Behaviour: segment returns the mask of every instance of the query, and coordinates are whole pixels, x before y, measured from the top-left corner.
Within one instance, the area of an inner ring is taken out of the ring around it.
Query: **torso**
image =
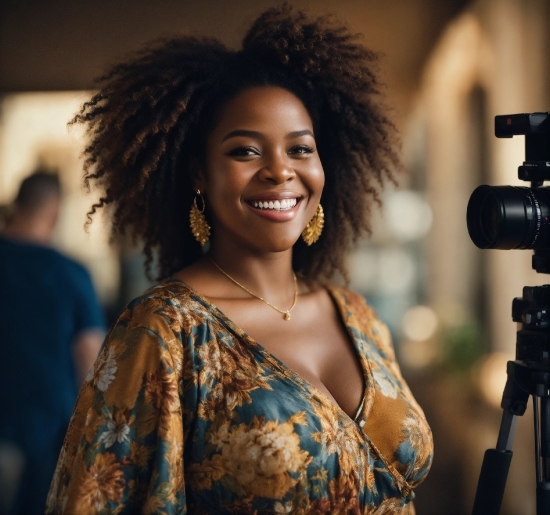
[[[221,298],[210,295],[204,295],[239,327],[294,372],[306,380],[330,398],[353,419],[361,404],[365,387],[361,368],[358,357],[331,296],[325,288],[319,287],[312,290],[303,287],[295,307],[292,311],[290,320],[286,321],[281,314],[257,299],[251,298]],[[175,277],[184,280],[201,294],[201,283],[184,273],[176,273]]]
[[[355,422],[316,388],[293,374],[224,314],[186,284],[170,280],[156,286],[130,303],[108,336],[103,351],[80,396],[66,440],[66,447],[52,484],[49,512],[74,512],[91,502],[82,487],[92,472],[81,464],[87,460],[95,468],[107,465],[118,474],[120,487],[117,491],[119,505],[127,509],[147,496],[160,508],[187,507],[192,513],[240,513],[289,511],[367,513],[377,506],[386,513],[410,513],[411,489],[423,479],[430,466],[433,446],[430,431],[420,410],[403,381],[395,362],[388,330],[359,295],[337,287],[329,287],[330,297],[304,294],[299,303],[321,310],[316,323],[335,311],[322,311],[324,299],[333,300],[365,373],[365,404]],[[279,323],[268,322],[280,334],[277,343],[300,333],[301,322],[293,331],[286,330],[281,316]],[[120,442],[118,428],[113,428],[111,413],[115,413],[121,429],[131,424],[133,429]],[[250,300],[243,297],[234,316],[247,311]],[[311,324],[304,336],[321,333],[323,328]],[[306,363],[323,364],[316,351]],[[211,276],[205,288],[214,291],[216,278]],[[347,375],[342,366],[333,368],[340,378]],[[234,303],[228,300],[223,307],[228,313]],[[172,485],[171,495],[166,497],[166,484]],[[253,315],[265,316],[259,309]],[[159,472],[150,477],[152,468]]]

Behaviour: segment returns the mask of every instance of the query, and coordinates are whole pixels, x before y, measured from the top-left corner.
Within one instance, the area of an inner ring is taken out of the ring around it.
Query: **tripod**
[[[517,334],[516,360],[507,362],[507,380],[502,399],[503,416],[495,449],[488,449],[485,453],[478,483],[472,515],[499,515],[507,477],[512,457],[512,445],[518,416],[522,416],[525,412],[529,396],[533,397],[536,462],[536,515],[550,515],[550,285],[536,287],[524,287],[523,292],[524,297],[514,299],[512,306],[512,320],[523,324]],[[545,270],[535,268],[541,257],[539,252],[535,251],[533,266],[536,270],[546,273],[547,262],[544,266]]]

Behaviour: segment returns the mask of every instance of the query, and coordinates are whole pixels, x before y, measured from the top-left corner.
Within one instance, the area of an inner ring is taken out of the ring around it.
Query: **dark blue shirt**
[[[84,267],[51,248],[16,241],[0,237],[0,439],[7,439],[17,444],[26,452],[35,452],[49,445],[60,431],[65,431],[78,393],[72,349],[75,338],[82,330],[105,327],[104,315],[95,293],[90,276]]]

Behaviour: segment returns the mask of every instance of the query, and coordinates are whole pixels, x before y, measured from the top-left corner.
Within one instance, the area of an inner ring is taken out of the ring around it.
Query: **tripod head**
[[[529,114],[500,115],[495,117],[495,135],[500,138],[510,138],[516,135],[525,135],[525,160],[522,166],[518,166],[518,179],[525,181],[530,181],[533,188],[542,186],[544,181],[550,180],[550,112],[538,112]]]

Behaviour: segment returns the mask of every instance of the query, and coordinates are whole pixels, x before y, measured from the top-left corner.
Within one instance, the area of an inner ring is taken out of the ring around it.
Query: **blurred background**
[[[515,358],[516,335],[511,316],[511,299],[522,295],[523,285],[543,285],[549,279],[531,270],[531,251],[477,250],[468,236],[464,214],[470,194],[478,184],[518,185],[517,168],[524,160],[523,136],[502,140],[494,137],[494,115],[550,110],[550,3],[546,0],[294,0],[294,4],[314,14],[334,13],[363,35],[368,46],[384,55],[381,66],[386,98],[402,137],[402,157],[407,169],[398,187],[386,190],[383,209],[376,214],[373,237],[361,243],[350,259],[352,288],[364,294],[391,329],[404,375],[425,411],[435,435],[435,459],[431,474],[417,490],[416,508],[419,515],[469,514],[484,450],[495,446],[501,416],[500,401],[506,377],[506,361]],[[140,251],[108,245],[108,228],[98,215],[87,234],[83,229],[85,214],[97,195],[83,190],[80,156],[85,144],[79,128],[66,128],[69,120],[94,89],[94,80],[106,67],[152,39],[181,32],[212,35],[235,48],[257,14],[276,3],[270,0],[201,1],[89,0],[84,2],[3,0],[0,4],[0,206],[7,213],[21,180],[39,165],[59,169],[65,193],[60,221],[55,236],[55,246],[89,268],[110,322],[127,302],[150,284],[143,275]],[[502,514],[535,514],[533,416],[530,407],[518,424]]]

